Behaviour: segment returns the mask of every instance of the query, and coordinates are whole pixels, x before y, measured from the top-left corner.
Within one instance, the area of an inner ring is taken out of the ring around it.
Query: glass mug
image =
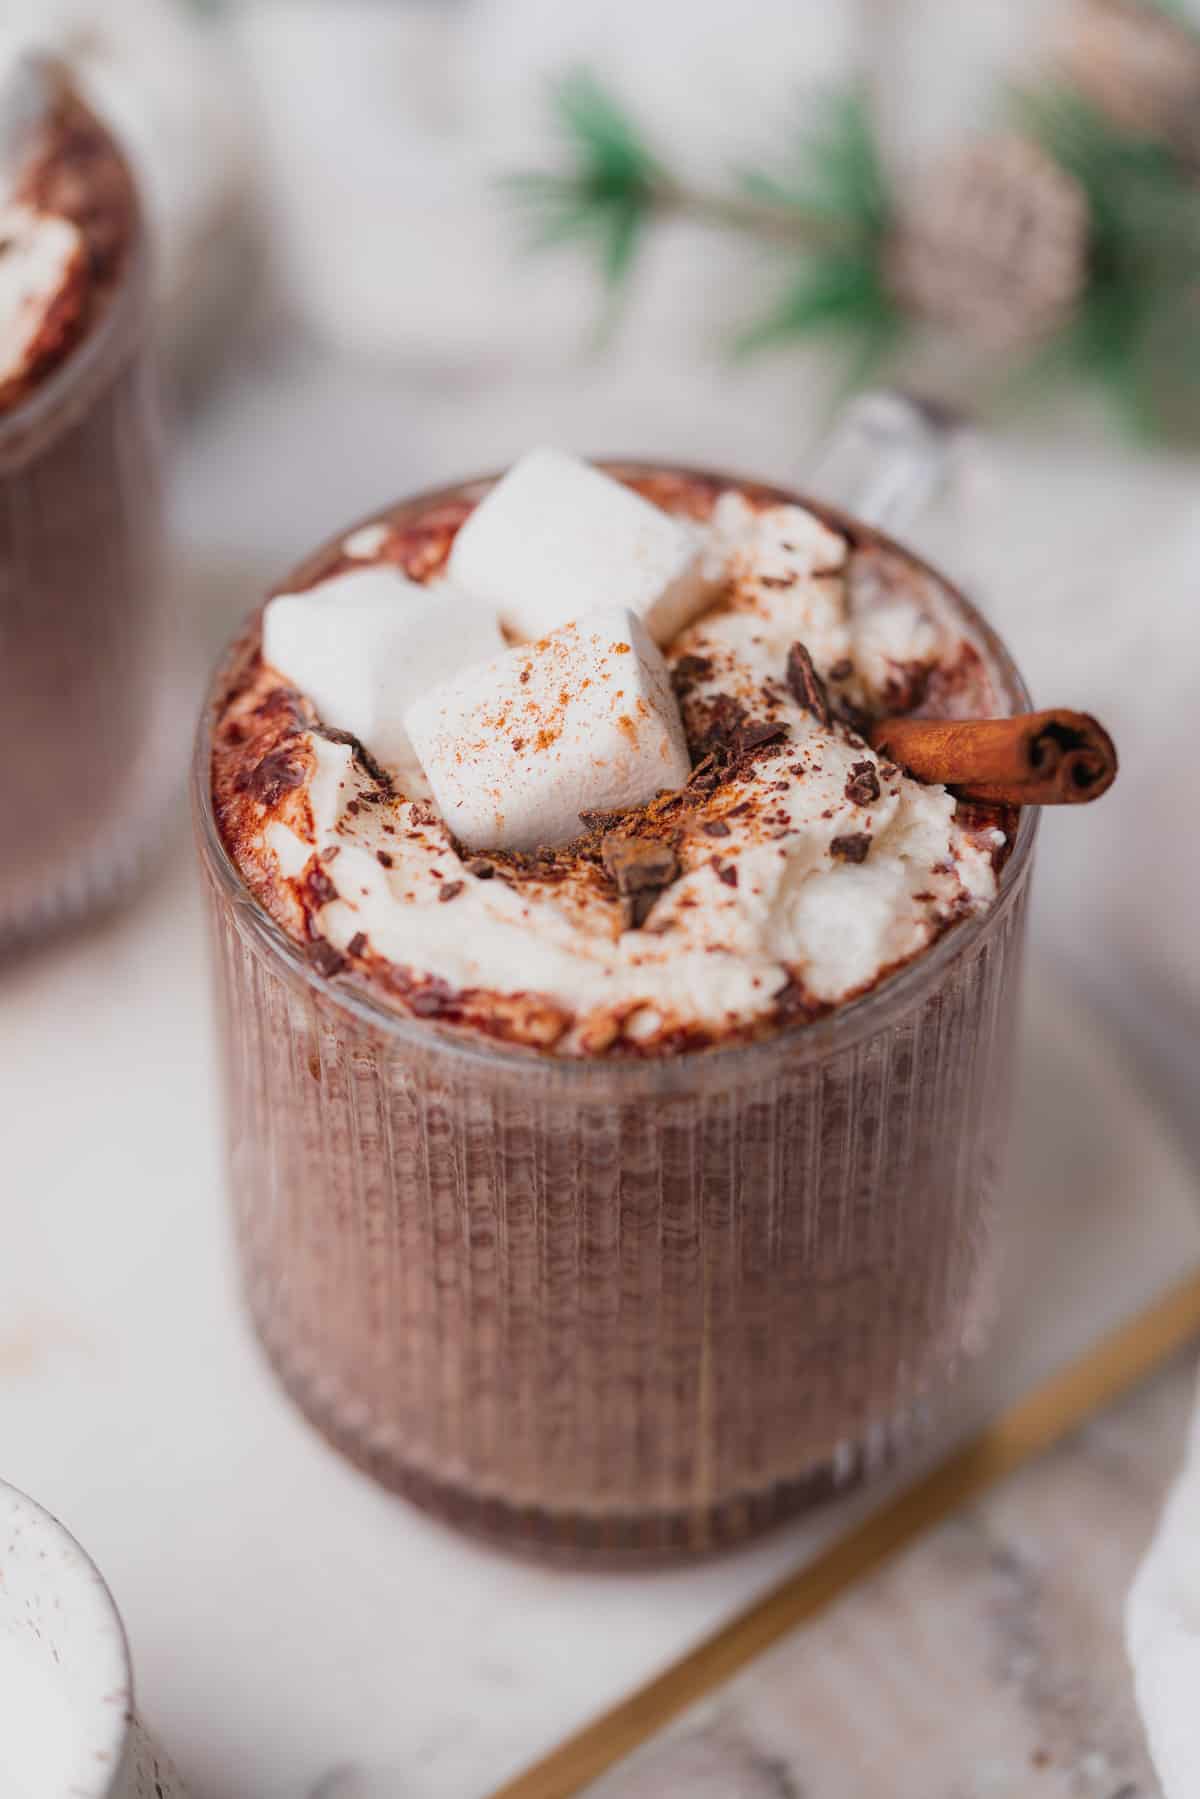
[[[66,358],[0,419],[0,884],[0,953],[118,898],[135,884],[179,778],[179,757],[168,750],[168,721],[178,696],[164,689],[166,619],[163,559],[162,433],[154,353],[145,223],[136,211],[121,275],[101,314]]]
[[[1036,818],[1024,814],[991,911],[957,926],[902,972],[826,1018],[749,1045],[633,1062],[568,1060],[458,1035],[386,1008],[366,990],[325,980],[250,894],[220,842],[210,796],[211,733],[223,686],[218,672],[202,719],[195,765],[195,807],[214,932],[233,1206],[245,1290],[260,1338],[284,1385],[322,1433],[359,1465],[430,1512],[509,1547],[574,1559],[664,1559],[732,1544],[846,1482],[900,1449],[983,1332],[995,1275],[994,1203],[1004,1138],[1025,901]],[[858,501],[855,536],[881,541],[867,519],[903,513],[932,480],[945,433],[906,402],[881,394],[853,409],[819,475],[819,491]],[[1029,706],[1009,654],[963,598],[939,583],[985,656],[1008,709]],[[484,491],[486,481],[422,496],[397,509],[397,519]]]

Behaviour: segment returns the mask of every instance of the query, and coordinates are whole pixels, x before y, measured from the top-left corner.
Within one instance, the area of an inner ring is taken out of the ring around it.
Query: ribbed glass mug
[[[162,431],[156,377],[145,227],[139,212],[117,285],[80,344],[19,403],[0,417],[0,880],[0,953],[120,896],[134,881],[179,777],[181,760],[166,749],[173,694],[165,690],[166,624],[163,558]]]
[[[218,675],[201,725],[195,771],[196,810],[214,928],[234,1210],[245,1288],[261,1339],[285,1386],[328,1439],[385,1483],[443,1518],[515,1548],[581,1559],[665,1558],[710,1550],[759,1530],[892,1453],[949,1379],[985,1323],[994,1271],[994,1206],[1004,1137],[1024,907],[1035,821],[1025,814],[992,910],[956,927],[906,970],[827,1018],[751,1045],[635,1062],[569,1060],[469,1039],[388,1009],[363,988],[323,978],[249,893],[218,839],[210,795],[211,728],[223,686]],[[883,396],[845,429],[820,481],[895,510],[929,473],[932,446],[922,418]],[[1014,711],[1028,700],[1008,654],[966,602],[948,590]],[[877,427],[896,437],[881,463]]]

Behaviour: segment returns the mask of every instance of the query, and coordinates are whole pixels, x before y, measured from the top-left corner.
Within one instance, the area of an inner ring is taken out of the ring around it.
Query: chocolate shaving
[[[866,741],[870,730],[874,722],[870,714],[842,695],[837,701],[833,709],[835,718],[854,735]]]
[[[345,966],[345,958],[333,945],[323,938],[319,938],[307,945],[306,952],[308,959],[320,975],[330,978],[339,973]]]
[[[354,957],[361,956],[367,947],[367,939],[365,933],[359,931],[354,934],[347,945],[347,954]]]
[[[739,882],[739,872],[736,866],[732,864],[724,864],[715,856],[711,861],[711,865],[722,883],[731,887],[736,887]]]
[[[394,864],[394,858],[390,853],[383,850],[376,850],[376,859],[383,868],[390,870]]]
[[[847,656],[838,659],[829,668],[829,678],[838,681],[844,680],[850,677],[854,670],[854,664],[851,658]]]
[[[878,774],[874,764],[866,759],[854,763],[844,789],[846,799],[859,806],[867,806],[879,800],[881,792]]]
[[[392,793],[392,783],[390,775],[372,756],[360,739],[349,732],[321,724],[316,731],[328,741],[350,747],[356,760],[386,796]]]
[[[747,719],[745,707],[740,701],[726,694],[717,694],[708,704],[706,724],[700,741],[702,749],[708,754],[716,756],[735,754],[737,734]]]
[[[673,687],[678,695],[685,696],[697,684],[711,678],[713,671],[712,661],[706,657],[689,653],[680,658],[670,670]]]
[[[483,857],[473,857],[465,863],[467,871],[479,880],[489,880],[494,878],[496,871],[494,865]]]
[[[864,862],[871,848],[872,839],[868,833],[851,833],[834,838],[830,844],[830,853],[835,859],[855,864]]]
[[[788,732],[785,722],[749,721],[741,726],[735,734],[733,749],[737,759],[750,758],[763,748],[787,738]]]
[[[803,643],[797,642],[790,647],[787,660],[787,681],[788,687],[797,704],[812,714],[824,728],[828,728],[831,722],[830,704],[826,687],[814,666],[810,653]]]
[[[679,872],[678,857],[672,845],[665,842],[613,833],[604,839],[601,850],[603,864],[622,896],[663,889],[675,880]]]
[[[579,816],[586,832],[603,834],[619,829],[631,815],[631,809],[623,807],[608,809],[588,808],[581,811]]]
[[[337,899],[337,889],[323,869],[318,866],[309,871],[304,884],[310,902],[315,908],[319,908]]]
[[[628,896],[625,902],[626,910],[626,929],[640,929],[647,921],[663,889],[649,889]]]
[[[465,884],[461,879],[444,884],[441,888],[438,897],[441,903],[451,901],[464,891]]]
[[[701,828],[706,835],[712,838],[728,838],[731,834],[730,828],[723,820],[715,819],[704,822]]]
[[[435,824],[437,820],[437,813],[432,805],[424,801],[417,801],[410,806],[410,814],[411,822],[416,825],[427,826]]]

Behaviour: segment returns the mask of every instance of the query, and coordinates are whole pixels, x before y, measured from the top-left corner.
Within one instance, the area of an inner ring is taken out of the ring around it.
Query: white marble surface
[[[746,1553],[692,1572],[642,1578],[569,1576],[512,1564],[460,1540],[371,1487],[318,1442],[276,1391],[243,1326],[232,1282],[211,1078],[204,931],[186,843],[179,842],[160,882],[136,911],[5,971],[0,987],[0,1049],[5,1105],[5,1238],[0,1264],[0,1472],[57,1512],[96,1557],[123,1607],[133,1643],[140,1707],[198,1799],[302,1799],[336,1792],[335,1771],[357,1769],[358,1789],[385,1799],[476,1799],[772,1582],[850,1514],[830,1510]],[[1104,1036],[1051,983],[1034,979],[1012,1199],[1015,1294],[975,1401],[987,1404],[1077,1348],[1200,1257],[1191,1175]]]
[[[1130,1684],[1122,1633],[1122,1600],[1177,1456],[1194,1388],[1192,1357],[1182,1357],[1036,1461],[939,1526],[746,1669],[739,1677],[585,1792],[591,1799],[879,1799],[1161,1799]],[[1178,1792],[1190,1799],[1196,1782],[1185,1779]]]

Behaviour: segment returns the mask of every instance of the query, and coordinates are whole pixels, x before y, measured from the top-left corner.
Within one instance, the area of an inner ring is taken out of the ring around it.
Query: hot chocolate
[[[736,1540],[891,1451],[981,1332],[990,1293],[992,1222],[1032,821],[912,782],[864,740],[872,714],[1020,710],[1025,694],[1005,652],[959,595],[896,545],[849,519],[755,483],[625,464],[601,477],[655,517],[574,483],[582,537],[603,508],[605,579],[596,595],[570,566],[548,578],[569,534],[561,515],[536,531],[520,507],[498,519],[503,481],[411,500],[330,544],[294,573],[232,651],[211,693],[197,752],[196,793],[216,931],[236,1213],[248,1298],[284,1382],[328,1436],[392,1486],[460,1523],[535,1550],[658,1555]],[[421,680],[433,604],[477,643],[479,606],[503,631],[502,646],[455,659],[436,631],[438,668]],[[395,708],[376,682],[380,659],[397,669]],[[314,659],[339,616],[360,626]],[[298,683],[301,664],[322,682],[322,706]]]
[[[148,347],[145,251],[140,207],[127,165],[102,123],[85,107],[55,63],[0,45],[0,597],[0,761],[9,776],[0,780],[0,948],[37,932],[116,892],[131,874],[162,786],[155,729],[162,640],[158,421]]]

